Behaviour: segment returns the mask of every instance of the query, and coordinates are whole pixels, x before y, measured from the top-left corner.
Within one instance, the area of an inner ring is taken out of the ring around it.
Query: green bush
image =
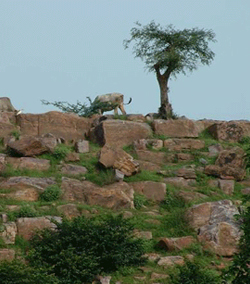
[[[172,284],[217,284],[221,283],[219,276],[213,271],[202,267],[200,264],[193,262],[188,262],[183,266],[179,267],[179,272],[177,276],[172,276]]]
[[[241,230],[242,228],[243,233],[240,239],[239,248],[239,253],[235,254],[233,259],[233,263],[228,270],[225,271],[223,277],[228,280],[230,280],[230,283],[235,284],[245,284],[250,283],[250,265],[249,267],[250,259],[250,207],[248,207],[245,212],[242,212],[240,216],[238,216],[239,221],[242,221]]]
[[[94,276],[103,272],[110,272],[115,271],[122,267],[141,265],[145,260],[141,257],[144,252],[143,240],[133,238],[133,226],[128,220],[124,220],[121,215],[117,216],[108,215],[103,217],[87,218],[83,216],[76,218],[72,221],[64,220],[61,224],[57,224],[59,230],[44,230],[35,236],[31,241],[31,248],[28,258],[32,267],[41,267],[53,274],[59,279],[59,283],[72,283],[77,284],[89,282],[93,280]]]
[[[48,202],[58,200],[58,197],[59,199],[61,193],[61,189],[56,185],[50,185],[52,186],[48,186],[44,191],[44,192],[41,193],[39,198],[40,200]]]
[[[52,275],[48,275],[44,269],[40,268],[35,269],[28,266],[23,263],[23,262],[15,260],[15,261],[10,262],[4,261],[5,262],[0,262],[0,283],[3,284],[35,284],[33,283],[40,284],[58,284],[59,282],[56,277]]]
[[[52,155],[55,159],[59,160],[63,160],[67,155],[68,154],[71,152],[71,147],[67,146],[69,145],[62,144],[58,144],[55,148]]]

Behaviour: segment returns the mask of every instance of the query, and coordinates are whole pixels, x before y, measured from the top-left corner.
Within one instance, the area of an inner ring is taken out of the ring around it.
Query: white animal
[[[124,101],[123,103],[124,98],[123,94],[119,93],[110,93],[108,94],[100,95],[95,98],[94,102],[108,103],[99,110],[100,114],[103,114],[103,112],[113,110],[114,108],[114,114],[117,115],[118,113],[118,108],[120,109],[123,115],[126,115],[126,112],[124,108]],[[132,99],[131,97],[129,101],[126,105],[131,103]]]

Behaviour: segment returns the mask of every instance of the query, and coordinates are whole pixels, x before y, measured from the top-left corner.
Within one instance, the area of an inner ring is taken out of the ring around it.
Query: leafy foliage
[[[180,267],[180,271],[177,277],[175,276],[174,275],[172,283],[175,284],[217,284],[221,283],[220,280],[219,276],[214,273],[213,271],[203,268],[200,264],[191,262],[187,262],[184,266]]]
[[[140,58],[146,63],[146,68],[150,71],[155,71],[156,66],[164,73],[169,72],[173,75],[176,75],[181,72],[185,74],[188,71],[196,70],[199,62],[204,65],[209,65],[212,61],[214,57],[214,54],[208,46],[209,41],[215,42],[215,35],[212,30],[208,30],[195,28],[180,30],[174,28],[172,24],[164,28],[152,21],[148,25],[142,26],[138,21],[135,27],[131,29],[131,38],[127,40],[124,40],[124,47],[128,48],[129,44],[133,41],[135,42],[133,49],[134,56]]]
[[[136,194],[135,192],[134,197],[134,205],[136,209],[139,209],[146,205],[148,202],[147,197],[146,199],[145,195],[141,194]]]
[[[59,230],[44,230],[35,236],[31,242],[31,249],[29,255],[30,264],[35,267],[41,267],[47,270],[50,274],[54,274],[59,279],[59,283],[78,283],[87,282],[93,280],[94,276],[103,272],[108,272],[115,271],[121,267],[129,266],[133,265],[137,266],[143,263],[142,255],[144,252],[143,241],[133,237],[133,225],[127,220],[125,220],[120,216],[107,215],[102,218],[98,217],[92,218],[86,218],[82,216],[74,219],[73,221],[65,220],[60,224],[57,224]]]
[[[4,284],[42,284],[46,283],[47,284],[57,284],[59,283],[57,279],[52,275],[48,275],[44,269],[40,268],[35,269],[24,264],[23,262],[15,260],[16,261],[9,262],[5,261],[0,263],[0,275],[1,283]]]
[[[223,276],[227,279],[229,279],[233,281],[229,283],[236,284],[241,284],[250,283],[250,207],[248,207],[245,211],[241,213],[240,218],[243,222],[241,226],[242,231],[243,229],[243,234],[241,237],[239,245],[239,253],[234,255],[233,262],[233,263],[227,272],[226,270]]]
[[[63,160],[67,155],[68,154],[71,152],[71,148],[67,145],[63,144],[58,144],[55,148],[52,155],[55,159],[59,160]]]
[[[85,103],[82,103],[78,100],[76,104],[71,104],[67,102],[61,101],[53,102],[49,102],[45,100],[41,100],[41,102],[45,105],[52,105],[58,108],[64,112],[70,113],[74,113],[82,117],[89,117],[95,114],[100,114],[100,110],[102,109],[106,109],[110,110],[110,103],[108,102],[101,102],[97,100],[92,101],[90,97],[87,97],[88,100],[90,105],[89,106]]]
[[[44,192],[42,192],[40,196],[40,200],[50,202],[50,201],[54,201],[58,199],[59,198],[61,193],[61,189],[56,185],[51,185],[46,188]]]

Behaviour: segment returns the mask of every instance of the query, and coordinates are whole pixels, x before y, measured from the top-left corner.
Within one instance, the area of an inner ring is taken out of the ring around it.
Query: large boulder
[[[156,135],[162,135],[175,138],[194,138],[198,137],[199,133],[199,130],[195,124],[193,120],[184,119],[186,120],[154,120],[152,124],[153,129]]]
[[[17,226],[17,234],[27,240],[28,240],[39,230],[41,230],[47,228],[51,229],[55,229],[56,227],[55,223],[53,223],[53,219],[54,220],[60,223],[61,219],[60,217],[45,216],[47,217],[39,217],[27,218],[29,217],[23,218],[18,218],[16,222]]]
[[[0,112],[14,112],[15,114],[16,110],[13,106],[9,98],[7,97],[0,97]]]
[[[93,129],[91,133],[91,139],[96,142],[103,146],[103,145],[107,144],[113,146],[120,147],[132,144],[135,140],[147,138],[152,135],[152,131],[149,125],[145,123],[133,122],[134,121],[111,120],[107,120],[102,122]]]
[[[235,218],[235,215],[239,214],[237,207],[233,205],[231,201],[227,200],[222,200],[222,201],[202,203],[202,204],[195,205],[188,210],[186,216],[189,223],[193,228],[197,230],[198,236],[199,241],[203,243],[205,247],[212,249],[217,255],[224,256],[232,256],[237,250],[238,241],[239,241],[241,233],[240,232],[240,225]]]
[[[41,136],[44,134],[51,133],[57,138],[62,138],[68,142],[72,141],[76,141],[80,139],[84,139],[86,134],[89,132],[91,125],[91,120],[87,118],[79,117],[78,115],[69,113],[64,113],[56,111],[52,111],[42,114],[21,114],[17,116],[17,125],[20,126],[21,134],[24,135]]]
[[[165,165],[165,164],[174,162],[176,159],[176,155],[172,153],[160,152],[156,152],[145,150],[137,150],[136,153],[138,160],[149,162],[160,166]]]
[[[161,238],[159,242],[158,241],[158,246],[168,251],[179,251],[185,248],[188,248],[190,245],[195,243],[196,241],[193,236],[184,236],[186,237],[172,238]]]
[[[244,133],[243,129],[237,122],[231,121],[229,122],[216,123],[207,128],[209,132],[213,137],[213,138],[219,141],[232,142],[239,142],[243,137]]]
[[[239,181],[239,180],[243,180],[246,174],[245,165],[245,151],[238,147],[235,147],[229,150],[224,150],[220,151],[217,159],[215,163],[215,165],[209,165],[205,167],[205,174],[214,176],[219,177],[223,179],[230,177],[231,177]]]
[[[19,140],[13,141],[9,141],[7,145],[9,149],[18,155],[23,156],[29,156],[40,155],[42,154],[50,151],[48,147],[42,143],[42,141],[38,138],[31,136],[24,136]]]
[[[9,193],[2,194],[2,197],[15,198],[13,199],[29,201],[34,201],[38,200],[40,193],[42,193],[46,188],[47,187],[56,183],[54,178],[41,178],[25,177],[19,176],[21,177],[11,177],[6,180],[2,181],[0,184],[0,189],[4,189],[9,191]]]
[[[6,157],[6,162],[11,165],[13,169],[24,169],[41,171],[45,171],[49,170],[50,166],[50,161],[46,159],[40,159],[28,157],[15,158],[13,157]]]
[[[159,202],[164,200],[165,199],[166,189],[166,184],[164,183],[149,181],[142,181],[140,182],[133,182],[129,184],[132,185],[132,186],[135,192],[145,195],[148,199],[150,199],[154,201],[158,201]]]
[[[69,201],[76,201],[80,202],[84,204],[93,205],[97,205],[113,209],[130,208],[134,208],[133,200],[133,196],[134,192],[131,186],[124,182],[115,183],[104,187],[100,187],[88,181],[81,181],[67,178],[63,178],[61,187],[63,192],[62,199]]]
[[[133,160],[133,157],[120,148],[115,148],[108,145],[105,145],[101,150],[100,154],[99,161],[103,166],[107,168],[112,167],[122,172],[125,176],[130,176],[138,172],[139,172],[139,163]]]

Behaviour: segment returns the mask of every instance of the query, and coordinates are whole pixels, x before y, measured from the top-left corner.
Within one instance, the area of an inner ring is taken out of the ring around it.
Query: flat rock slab
[[[19,200],[30,201],[34,201],[38,200],[40,193],[42,193],[46,188],[47,187],[56,183],[54,178],[39,178],[25,177],[19,176],[21,177],[12,177],[0,183],[0,188],[9,190],[11,192],[5,194],[5,197],[12,198]]]
[[[24,169],[41,171],[45,171],[49,170],[50,166],[50,161],[46,159],[40,159],[28,157],[15,158],[13,157],[6,157],[6,163],[11,165],[13,168],[14,169]]]
[[[92,140],[93,140],[103,146],[106,144],[117,147],[122,147],[126,145],[132,145],[135,140],[147,138],[152,135],[152,131],[149,125],[145,123],[134,122],[130,121],[114,120],[107,120],[102,122],[92,130]]]
[[[194,121],[185,119],[186,120],[154,120],[152,124],[153,129],[155,134],[167,136],[173,138],[197,138],[199,134],[199,130]]]
[[[61,187],[63,192],[62,199],[69,201],[76,201],[80,202],[84,204],[93,205],[97,205],[116,210],[117,209],[125,208],[130,209],[134,208],[133,197],[134,191],[130,185],[124,182],[115,183],[104,187],[100,187],[88,181],[81,181],[67,178],[63,178]]]
[[[129,184],[132,185],[132,186],[135,192],[145,195],[148,199],[159,202],[164,200],[165,199],[166,189],[166,184],[164,183],[148,181],[142,181],[140,182],[133,182]]]
[[[2,229],[0,233],[0,237],[1,237],[5,244],[14,244],[17,232],[17,227],[15,222],[6,222],[8,223],[4,223],[0,226],[2,226]]]
[[[82,166],[72,165],[74,164],[64,164],[61,168],[61,172],[62,174],[66,174],[74,176],[85,174],[88,172],[86,168]]]
[[[160,266],[168,267],[170,266],[179,265],[183,265],[185,264],[184,259],[182,256],[167,256],[165,257],[161,257],[157,263]]]
[[[69,142],[73,140],[76,141],[80,139],[84,139],[86,134],[89,132],[91,125],[91,119],[80,117],[77,115],[68,113],[64,113],[57,111],[52,111],[42,114],[21,114],[17,116],[17,124],[20,128],[22,136],[23,135],[40,136],[44,134],[51,133],[57,138],[62,138],[66,141]]]
[[[176,138],[178,139],[170,139],[164,140],[164,147],[172,151],[192,150],[194,150],[203,149],[205,146],[205,142],[201,140],[197,139],[186,139],[184,138],[180,139]]]

